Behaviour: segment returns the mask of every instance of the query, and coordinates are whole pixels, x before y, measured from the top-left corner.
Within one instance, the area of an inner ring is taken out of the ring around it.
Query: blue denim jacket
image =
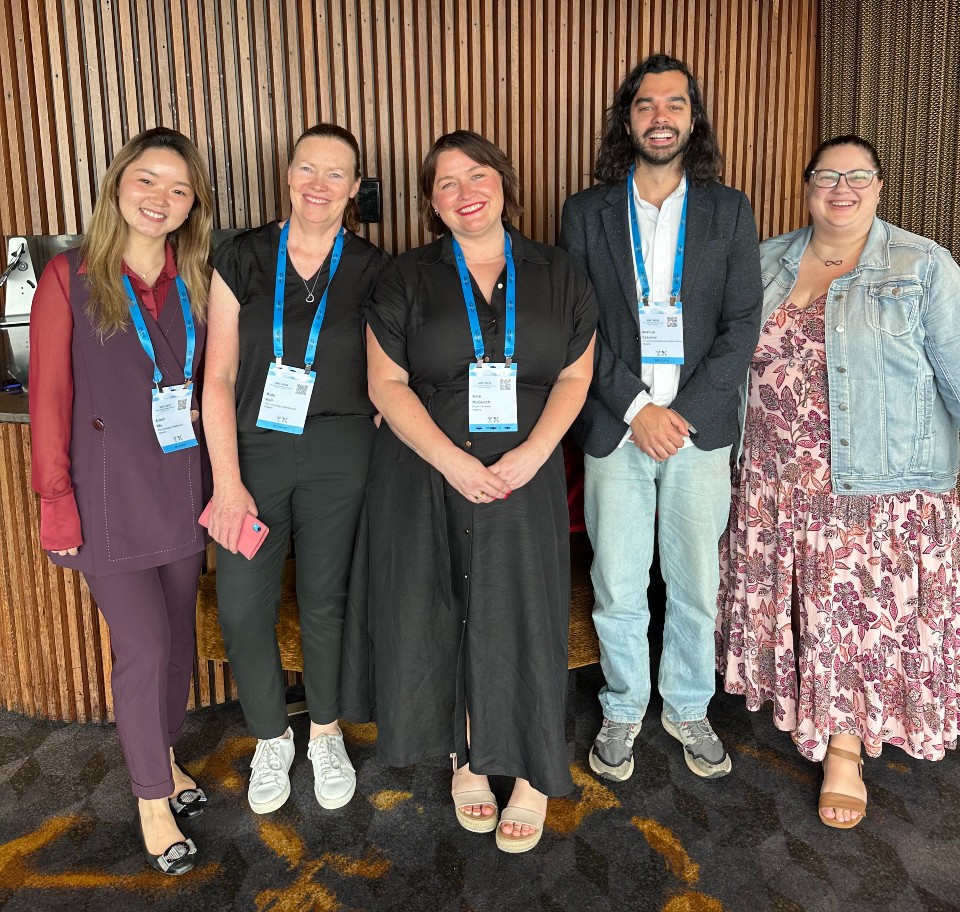
[[[880,494],[920,489],[944,493],[956,486],[960,454],[960,270],[948,251],[932,241],[875,218],[857,267],[831,283],[824,311],[831,435],[831,481],[837,494]],[[812,229],[808,227],[766,241],[760,246],[764,291],[763,322],[792,290]]]

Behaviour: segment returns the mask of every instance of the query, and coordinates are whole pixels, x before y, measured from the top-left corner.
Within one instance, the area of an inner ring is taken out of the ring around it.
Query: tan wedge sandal
[[[821,822],[830,827],[846,829],[856,827],[866,817],[866,801],[846,794],[831,792],[821,792],[818,801],[818,812]],[[858,754],[838,748],[828,746],[827,753],[858,763],[858,771],[862,782],[863,776],[863,758]],[[849,821],[842,821],[824,816],[823,809],[828,807],[836,809],[847,810],[860,813],[856,819]]]
[[[488,789],[479,789],[456,791],[451,787],[451,792],[455,807],[457,821],[463,828],[476,833],[487,833],[493,831],[498,825],[498,806],[494,793]],[[484,805],[492,806],[494,810],[490,816],[476,816],[466,813],[462,809],[467,807]],[[458,771],[456,754],[452,754],[454,781]]]
[[[500,824],[508,822],[516,826],[525,825],[536,828],[534,832],[525,837],[515,836],[508,836],[498,827],[496,834],[496,842],[498,849],[511,854],[527,852],[536,846],[541,838],[546,815],[517,806],[508,805],[504,810]]]

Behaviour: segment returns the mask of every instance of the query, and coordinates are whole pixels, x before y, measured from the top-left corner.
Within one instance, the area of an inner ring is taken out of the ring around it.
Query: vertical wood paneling
[[[764,238],[805,223],[799,172],[816,139],[817,0],[435,0],[112,0],[40,0],[32,4],[0,4],[0,231],[3,235],[81,233],[89,221],[101,174],[124,141],[144,128],[164,123],[192,136],[207,159],[215,192],[217,227],[252,227],[287,213],[286,170],[290,145],[303,129],[323,118],[352,129],[359,140],[366,174],[383,181],[383,222],[362,229],[373,242],[395,253],[428,240],[419,224],[417,172],[423,156],[437,134],[465,126],[495,139],[518,168],[524,210],[519,227],[539,240],[555,242],[564,200],[589,184],[597,138],[614,89],[629,69],[647,53],[666,52],[685,59],[699,78],[726,158],[726,180],[751,197]],[[109,639],[81,577],[52,567],[39,549],[35,500],[28,492],[28,441],[25,426],[4,425],[0,434],[0,518],[13,542],[30,544],[7,563],[0,581],[0,704],[17,711],[80,720],[103,720],[111,715]],[[197,666],[191,705],[207,705],[236,695],[227,667],[205,661]],[[944,50],[941,63],[952,64],[956,54]],[[903,79],[920,79],[901,64]],[[900,115],[919,124],[917,112]]]
[[[0,423],[0,603],[0,707],[27,715],[74,721],[104,721],[112,719],[113,705],[110,687],[111,657],[108,629],[79,573],[55,567],[40,548],[37,500],[30,489],[31,449],[27,423]],[[205,706],[236,697],[236,691],[224,663],[202,661],[196,666],[190,706]]]
[[[429,5],[406,0],[118,0],[110,5],[84,0],[44,0],[44,16],[30,16],[27,5],[3,4],[4,39],[0,40],[0,81],[5,99],[0,162],[8,178],[0,192],[0,229],[5,233],[80,233],[89,219],[98,178],[128,136],[155,124],[169,124],[191,135],[207,154],[216,193],[218,227],[248,227],[285,214],[287,198],[285,172],[290,143],[308,124],[330,118],[350,128],[360,139],[366,173],[384,181],[384,221],[364,229],[372,240],[394,253],[427,240],[418,222],[416,171],[434,136],[459,126],[477,129],[501,144],[519,170],[525,212],[519,226],[540,240],[555,241],[565,196],[587,186],[602,116],[617,83],[641,56],[660,50],[686,59],[700,79],[727,161],[727,181],[749,193],[764,237],[803,223],[798,172],[813,143],[817,0],[690,0],[440,0]]]

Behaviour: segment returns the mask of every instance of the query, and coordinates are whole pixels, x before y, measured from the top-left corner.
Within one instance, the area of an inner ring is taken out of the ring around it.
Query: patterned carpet
[[[358,796],[342,811],[321,811],[313,798],[311,768],[305,756],[306,716],[292,723],[299,750],[292,772],[293,797],[276,814],[253,816],[245,802],[246,769],[253,747],[236,703],[191,713],[178,753],[207,789],[211,804],[201,819],[183,826],[201,849],[199,868],[181,879],[165,877],[147,868],[136,847],[125,770],[113,727],[39,722],[0,712],[0,907],[13,912],[48,910],[251,910],[283,912],[414,909],[471,912],[496,909],[697,912],[832,910],[938,912],[960,908],[960,767],[954,754],[939,764],[920,763],[891,748],[866,767],[870,799],[867,821],[853,831],[830,830],[818,822],[815,810],[818,770],[802,759],[766,714],[749,714],[738,698],[721,696],[713,703],[711,719],[733,753],[734,771],[724,780],[705,782],[688,773],[679,746],[659,725],[659,706],[651,706],[636,745],[636,774],[627,782],[610,789],[588,773],[587,750],[600,721],[596,692],[602,680],[596,665],[570,674],[568,741],[576,792],[552,803],[543,840],[531,854],[511,857],[497,851],[492,835],[472,835],[456,825],[449,798],[449,767],[444,759],[396,771],[376,759],[373,726],[349,727],[347,738],[359,775]],[[509,781],[493,781],[502,806],[508,796]]]

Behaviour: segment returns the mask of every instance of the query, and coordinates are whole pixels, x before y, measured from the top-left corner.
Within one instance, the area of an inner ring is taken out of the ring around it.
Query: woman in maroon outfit
[[[197,848],[180,831],[177,820],[199,814],[207,798],[175,761],[172,748],[182,727],[193,663],[196,588],[205,541],[196,521],[204,503],[204,455],[193,430],[197,416],[194,383],[204,344],[213,197],[205,165],[192,141],[172,130],[156,127],[128,141],[107,170],[88,230],[80,247],[52,259],[39,281],[31,316],[30,403],[34,488],[41,496],[41,544],[56,564],[81,571],[110,628],[113,659],[112,684],[116,722],[138,807],[135,823],[150,864],[170,875],[192,869]]]

